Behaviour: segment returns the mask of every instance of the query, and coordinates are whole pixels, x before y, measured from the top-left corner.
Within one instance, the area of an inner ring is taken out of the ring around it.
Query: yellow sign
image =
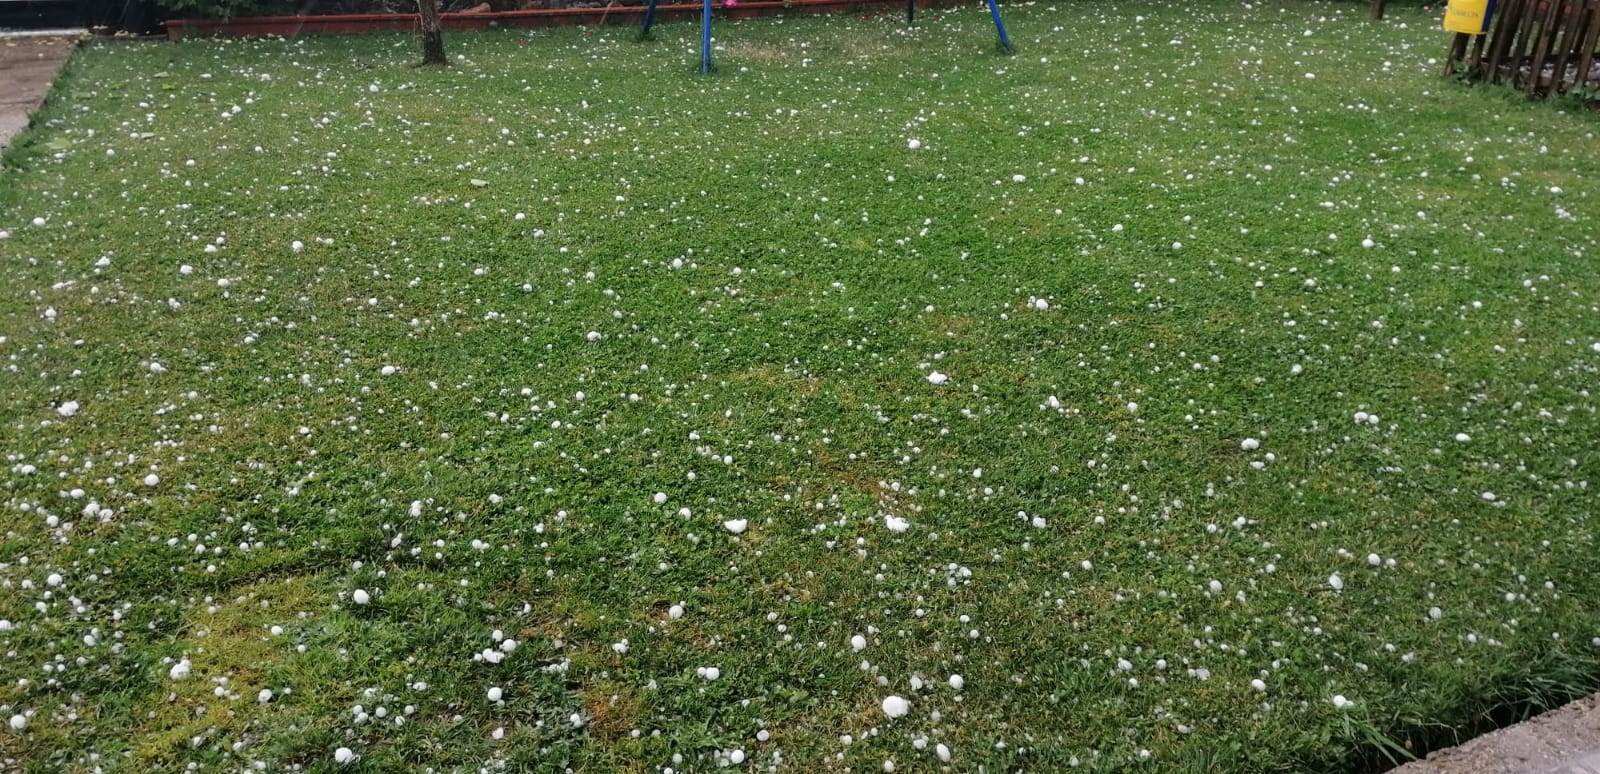
[[[1494,6],[1493,0],[1449,0],[1443,21],[1443,27],[1446,31],[1476,35],[1487,33]]]

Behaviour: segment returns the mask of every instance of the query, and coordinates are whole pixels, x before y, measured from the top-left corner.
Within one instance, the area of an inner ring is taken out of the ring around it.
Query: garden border
[[[167,38],[174,41],[197,37],[294,36],[304,34],[344,34],[378,31],[414,31],[418,23],[416,14],[347,14],[347,15],[251,17],[227,19],[172,19],[167,21]],[[445,30],[478,30],[499,27],[545,27],[612,24],[637,24],[643,20],[645,6],[612,5],[607,7],[593,7],[474,13],[447,13],[440,16]],[[718,0],[717,8],[727,19],[740,19],[800,13],[878,13],[897,12],[906,7],[901,0],[757,0],[726,7]],[[661,20],[691,20],[699,18],[703,7],[697,3],[656,6],[656,19]],[[950,8],[961,4],[953,0],[914,0],[917,8]]]

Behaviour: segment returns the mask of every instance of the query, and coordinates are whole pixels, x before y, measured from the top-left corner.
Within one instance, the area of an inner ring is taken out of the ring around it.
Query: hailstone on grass
[[[12,730],[20,732],[25,729],[28,723],[28,718],[24,715],[19,713],[11,716],[9,720],[9,725]]]
[[[392,365],[384,365],[380,371],[381,375],[386,377],[394,375],[398,370],[398,368]]]
[[[290,246],[292,251],[296,253],[303,251],[305,246],[303,242],[299,240],[294,240]]]
[[[947,375],[937,371],[934,371],[927,375],[926,379],[930,384],[937,385],[942,385],[946,383],[949,377]]]
[[[1341,577],[1337,572],[1328,577],[1328,585],[1335,591],[1341,591],[1344,587],[1344,583]]]
[[[744,519],[731,519],[723,522],[723,526],[731,533],[736,535],[744,533],[747,529],[748,525],[748,520]]]
[[[885,527],[892,532],[899,533],[905,532],[909,528],[909,523],[907,519],[901,517],[890,515],[885,515],[884,518]]]
[[[192,670],[192,663],[187,659],[182,659],[169,669],[169,678],[176,681],[186,679],[190,674]]]
[[[57,413],[63,417],[72,417],[80,410],[80,404],[76,401],[69,400],[61,404],[57,409]]]
[[[904,716],[909,712],[909,702],[905,699],[899,696],[890,695],[882,701],[881,707],[886,716],[893,720]]]
[[[486,695],[488,701],[497,703],[502,701],[503,697],[503,691],[499,686],[488,688]]]
[[[864,650],[868,645],[866,638],[860,634],[852,635],[851,642],[852,649],[857,652]]]
[[[952,674],[948,679],[948,685],[953,689],[959,691],[964,688],[964,679],[962,675],[958,674]]]
[[[154,487],[159,485],[161,479],[156,473],[150,473],[145,476],[143,480],[144,485],[148,487]]]
[[[371,600],[369,593],[363,589],[357,588],[352,593],[352,600],[358,605],[367,605]]]
[[[907,141],[908,148],[914,150],[922,148],[922,142],[918,139],[913,138]]]
[[[1246,438],[1242,440],[1240,445],[1242,450],[1251,451],[1258,449],[1260,445],[1259,440],[1255,438]]]
[[[334,756],[335,762],[341,765],[346,765],[355,761],[357,757],[351,749],[346,747],[340,747],[335,750]]]

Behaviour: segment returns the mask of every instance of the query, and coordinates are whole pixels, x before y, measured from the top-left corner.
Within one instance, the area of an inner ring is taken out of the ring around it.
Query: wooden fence
[[[1506,83],[1533,96],[1548,97],[1575,89],[1600,89],[1600,0],[1501,0],[1488,35],[1456,34],[1447,60],[1446,75],[1463,72],[1471,77],[1497,83]]]

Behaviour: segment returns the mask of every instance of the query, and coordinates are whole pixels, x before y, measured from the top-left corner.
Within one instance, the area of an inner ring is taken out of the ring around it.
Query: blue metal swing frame
[[[709,73],[712,68],[711,44],[713,0],[702,0],[701,50],[700,73]],[[1013,52],[1013,46],[1004,25],[996,0],[985,0],[998,35],[998,43],[1004,53],[1009,54]],[[640,31],[640,38],[648,36],[654,20],[658,0],[648,0]],[[916,0],[907,0],[906,19],[908,25],[915,23]]]

